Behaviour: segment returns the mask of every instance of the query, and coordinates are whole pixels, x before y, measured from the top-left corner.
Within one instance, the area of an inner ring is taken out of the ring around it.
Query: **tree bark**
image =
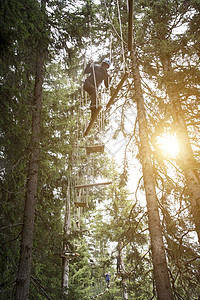
[[[68,185],[66,201],[65,219],[64,226],[64,232],[63,247],[63,251],[68,251],[67,246],[66,240],[69,235],[71,232],[71,223],[70,198],[70,183],[68,183]],[[64,295],[68,295],[69,285],[69,258],[65,257],[63,259],[63,266],[62,283],[63,293]]]
[[[155,280],[158,299],[163,300],[172,300],[173,298],[168,272],[166,259],[164,246],[159,214],[155,184],[154,177],[153,169],[151,159],[151,152],[149,143],[147,122],[146,117],[143,95],[141,85],[141,81],[139,69],[137,63],[136,51],[134,48],[131,53],[132,67],[133,74],[135,85],[137,107],[139,127],[140,147],[141,161],[142,165],[144,185],[146,197],[149,227],[149,231],[151,240],[151,246],[154,276]]]
[[[189,137],[185,120],[184,112],[183,112],[180,101],[180,97],[178,93],[174,82],[169,84],[166,84],[166,88],[171,106],[171,111],[174,123],[180,150],[180,156],[179,165],[183,172],[186,179],[187,186],[193,217],[194,222],[199,242],[200,244],[200,180],[199,176],[197,172],[198,166],[194,156]],[[170,59],[162,60],[162,64],[165,76],[167,74],[173,73]]]
[[[42,105],[42,95],[43,73],[43,61],[41,57],[39,57],[36,64],[35,86],[34,89],[34,105],[32,113],[32,128],[31,147],[31,151],[28,170],[28,176],[26,192],[25,204],[23,225],[22,230],[22,237],[20,251],[20,256],[17,276],[16,281],[16,285],[15,300],[24,300],[29,298],[29,292],[31,276],[32,251],[33,243],[34,224],[35,214],[35,208],[37,196],[38,169],[39,165],[40,129],[41,109]]]
[[[123,258],[122,243],[123,242],[118,242],[118,261],[119,259],[118,264],[119,264],[117,270],[119,267],[119,272],[121,273],[122,281],[123,297],[124,300],[128,300],[128,294],[127,281],[127,277],[125,273],[125,270]]]
[[[127,279],[122,276],[122,280],[123,294],[123,298],[124,300],[128,300],[128,294],[127,283]]]

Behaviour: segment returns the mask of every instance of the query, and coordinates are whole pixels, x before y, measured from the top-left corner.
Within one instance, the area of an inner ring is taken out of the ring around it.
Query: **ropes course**
[[[110,22],[110,23],[121,42],[123,69],[123,75],[113,92],[108,102],[105,96],[105,90],[103,91],[103,95],[99,96],[94,63],[92,66],[95,87],[96,99],[95,109],[89,121],[88,114],[88,99],[87,92],[81,89],[80,106],[78,109],[76,119],[77,126],[76,131],[76,144],[73,148],[72,155],[73,167],[75,176],[75,180],[68,190],[68,195],[71,195],[73,199],[74,209],[74,232],[81,230],[81,215],[88,207],[89,190],[94,187],[106,186],[112,184],[112,181],[96,182],[88,182],[88,178],[92,178],[92,174],[89,173],[95,170],[91,167],[89,158],[95,153],[104,153],[105,146],[101,143],[91,145],[91,139],[94,132],[95,123],[99,134],[103,132],[105,120],[105,114],[114,102],[125,81],[126,81],[129,75],[129,71],[126,67],[126,63],[121,19],[120,12],[119,0],[117,0],[117,7],[119,23],[120,35],[119,35],[110,19],[105,0],[104,3]],[[128,50],[132,52],[133,38],[132,26],[133,16],[133,0],[128,0],[128,10],[129,14],[128,19]],[[65,244],[61,256],[64,260],[68,259],[68,260],[79,256],[79,252],[70,252]],[[102,292],[95,296],[91,297],[91,299],[97,299],[109,292],[111,286],[114,284],[117,277],[123,277],[122,273],[117,273],[114,277],[113,282]],[[91,18],[89,17],[90,38],[91,60],[93,55],[93,51],[91,27]],[[83,149],[86,154],[86,161],[82,164],[80,154]],[[112,36],[111,34],[110,47],[110,61],[111,59]],[[70,211],[70,197],[68,200],[68,208]],[[69,216],[68,222],[71,223],[71,216]],[[86,69],[86,59],[85,57],[84,66]],[[110,93],[110,84],[108,88]]]
[[[102,292],[90,298],[91,299],[96,299],[104,295],[110,291],[111,286],[113,286],[113,284],[114,284],[117,277],[118,276],[114,276],[114,278],[113,283],[112,281],[109,285],[109,287],[108,287]]]
[[[118,94],[129,75],[125,68],[126,63],[125,59],[124,44],[122,29],[122,24],[121,20],[120,11],[119,0],[117,0],[117,8],[119,23],[120,33],[121,34],[117,36],[120,37],[122,52],[123,68],[124,74],[115,89],[106,105],[101,103],[103,96],[99,97],[95,71],[93,62],[92,67],[95,88],[96,98],[96,108],[88,124],[88,119],[87,108],[88,110],[87,92],[81,91],[81,106],[77,114],[77,137],[76,148],[74,156],[74,160],[76,163],[76,167],[75,167],[77,175],[75,186],[74,184],[75,196],[74,204],[77,211],[76,215],[77,215],[79,220],[76,223],[80,225],[80,219],[81,209],[88,208],[88,189],[95,187],[107,185],[112,184],[112,181],[89,183],[87,181],[87,176],[89,171],[89,167],[88,158],[86,163],[87,167],[85,171],[85,175],[82,174],[82,170],[78,170],[80,165],[79,159],[79,155],[80,149],[85,148],[87,156],[93,153],[104,153],[104,144],[92,145],[88,146],[88,142],[87,138],[89,134],[94,126],[95,123],[98,119],[98,127],[99,131],[103,131],[105,114],[105,111],[108,110],[113,103]],[[130,52],[132,48],[132,30],[133,8],[133,0],[129,0],[128,3],[128,48]],[[90,42],[90,55],[92,59],[93,53],[91,22],[91,16],[89,16]],[[86,144],[85,146],[80,145],[80,140],[85,140]],[[111,58],[111,52],[112,36],[111,34],[110,49],[110,60]],[[104,0],[104,4],[108,13],[108,9]],[[84,130],[84,124],[87,124],[87,128]],[[85,58],[84,66],[86,67],[86,60]],[[79,121],[83,119],[83,122]]]
[[[104,3],[106,10],[110,23],[111,24],[121,43],[123,67],[123,72],[124,74],[121,79],[111,96],[110,100],[109,101],[106,105],[106,111],[114,102],[114,101],[123,85],[127,78],[128,78],[129,72],[128,68],[126,68],[126,63],[124,47],[125,41],[124,43],[123,35],[121,18],[119,0],[117,0],[117,8],[119,24],[120,33],[119,35],[113,24],[109,14],[107,5],[106,4],[105,0],[104,1]],[[104,108],[101,102],[101,97],[99,97],[98,90],[96,82],[96,77],[94,69],[94,64],[92,65],[94,78],[95,90],[97,99],[96,104],[96,109],[90,120],[90,121],[85,131],[84,135],[85,137],[89,135],[90,131],[93,127],[101,111],[103,117],[105,114],[104,110],[102,113],[102,108]],[[129,0],[127,4],[128,8],[129,17],[128,18],[128,48],[130,52],[132,48],[133,38],[132,40],[133,33],[132,29],[133,11],[133,0]],[[90,52],[91,50],[90,56],[92,59],[93,55],[92,35],[91,30],[91,18],[89,15],[90,40]],[[110,47],[110,59],[111,61],[111,56],[112,36],[111,34]]]

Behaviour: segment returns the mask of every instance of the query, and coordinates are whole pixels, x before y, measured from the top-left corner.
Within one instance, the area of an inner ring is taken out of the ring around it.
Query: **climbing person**
[[[108,289],[110,286],[110,280],[111,276],[110,272],[106,273],[105,276]]]
[[[119,255],[115,258],[117,258],[117,273],[120,273],[121,267],[121,256]]]
[[[91,116],[93,116],[95,110],[98,105],[97,100],[97,89],[100,84],[104,81],[106,88],[108,88],[110,80],[110,76],[107,71],[111,64],[110,59],[106,58],[100,63],[102,64],[98,65],[93,65],[93,60],[90,60],[86,67],[84,71],[85,74],[90,74],[85,81],[83,87],[86,92],[90,95],[91,99],[91,103],[90,107],[91,111]]]

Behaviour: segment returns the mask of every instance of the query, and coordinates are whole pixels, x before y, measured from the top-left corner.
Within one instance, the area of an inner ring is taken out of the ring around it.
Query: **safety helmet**
[[[106,63],[109,67],[111,63],[110,59],[106,58],[102,61],[102,63]]]

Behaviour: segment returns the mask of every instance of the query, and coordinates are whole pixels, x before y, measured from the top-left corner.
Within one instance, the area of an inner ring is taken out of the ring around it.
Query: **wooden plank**
[[[92,153],[97,153],[98,152],[103,153],[104,151],[104,147],[106,146],[102,145],[96,145],[92,146],[88,146],[86,147],[86,151],[87,155],[91,154]]]
[[[62,258],[71,257],[76,257],[80,255],[79,253],[65,252],[64,252],[60,255]]]
[[[128,3],[129,10],[128,21],[128,50],[131,51],[132,51],[133,41],[133,0],[129,0]]]
[[[87,203],[85,202],[74,202],[74,203],[77,208],[80,207],[88,207]]]
[[[127,78],[128,77],[128,73],[126,71],[122,78],[115,90],[109,101],[106,106],[106,110],[107,109],[113,104],[114,100],[116,97],[124,82]]]
[[[103,145],[84,146],[74,145],[73,146],[73,147],[79,149],[77,148],[84,149],[85,147],[86,151],[87,154],[99,152],[102,153],[104,152],[105,145],[101,144]]]
[[[80,185],[76,185],[75,188],[88,188],[97,186],[106,185],[112,184],[112,181],[107,181],[109,182],[103,182],[88,184]]]
[[[84,134],[84,136],[86,136],[90,133],[89,132],[97,118],[98,115],[102,107],[103,106],[98,106],[94,112],[89,124]]]

